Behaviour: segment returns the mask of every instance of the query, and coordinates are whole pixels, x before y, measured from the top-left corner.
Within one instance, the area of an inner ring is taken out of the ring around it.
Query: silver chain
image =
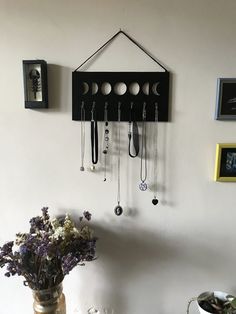
[[[117,168],[118,172],[118,183],[117,198],[117,202],[119,206],[120,204],[120,129],[121,113],[121,103],[118,103],[118,170]]]
[[[143,106],[142,127],[142,133],[141,150],[141,161],[140,174],[140,178],[141,182],[145,182],[147,178],[147,157],[146,140],[146,103],[144,103]]]
[[[158,103],[155,103],[155,133],[154,154],[154,198],[156,198],[157,194],[157,182],[158,170],[157,166],[158,158]]]
[[[85,148],[85,113],[84,102],[82,102],[81,109],[81,165],[80,170],[83,171],[84,171],[84,164]]]

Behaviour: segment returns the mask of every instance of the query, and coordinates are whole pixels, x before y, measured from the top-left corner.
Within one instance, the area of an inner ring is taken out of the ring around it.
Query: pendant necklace
[[[131,103],[130,111],[129,124],[128,138],[129,142],[129,146],[128,148],[130,157],[133,158],[137,157],[137,156],[139,152],[139,138],[138,125],[135,118],[135,110],[133,110],[133,103]],[[132,143],[133,145],[133,150],[135,153],[133,154],[131,149]]]
[[[84,102],[82,102],[81,109],[81,135],[80,133],[81,137],[81,164],[80,171],[84,171],[85,170],[84,165],[85,146],[85,111]]]
[[[158,105],[159,104],[155,103],[155,135],[154,152],[154,198],[152,199],[152,203],[153,205],[157,205],[158,204],[157,193],[157,178],[158,172],[157,168],[158,156]]]
[[[107,161],[107,157],[109,146],[109,131],[108,114],[108,104],[106,101],[104,109],[104,123],[105,121],[104,128],[104,145],[103,149],[104,159],[104,183],[107,179],[106,178],[106,171]]]
[[[147,183],[145,182],[147,178],[147,158],[146,139],[146,104],[144,101],[143,105],[142,122],[142,132],[141,151],[141,161],[140,174],[140,178],[141,182],[139,185],[139,189],[142,191],[146,191],[147,189]]]
[[[93,102],[93,104],[91,114],[91,144],[92,162],[92,166],[90,167],[91,171],[94,171],[95,169],[95,164],[97,164],[98,160],[98,129],[97,124],[96,113],[95,102]]]
[[[123,213],[123,209],[120,205],[120,129],[121,111],[121,103],[118,103],[118,161],[117,165],[118,175],[117,195],[117,205],[114,210],[115,214],[118,216],[119,216]]]

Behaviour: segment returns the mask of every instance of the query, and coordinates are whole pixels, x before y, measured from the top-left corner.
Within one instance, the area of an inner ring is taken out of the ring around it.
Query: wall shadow
[[[46,112],[68,112],[72,110],[72,73],[73,69],[66,67],[58,65],[52,64],[48,64],[48,87],[49,107]]]

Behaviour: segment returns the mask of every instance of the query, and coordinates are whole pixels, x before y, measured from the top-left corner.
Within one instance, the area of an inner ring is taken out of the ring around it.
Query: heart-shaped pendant
[[[152,201],[152,203],[153,205],[157,205],[158,203],[158,199],[154,198]]]

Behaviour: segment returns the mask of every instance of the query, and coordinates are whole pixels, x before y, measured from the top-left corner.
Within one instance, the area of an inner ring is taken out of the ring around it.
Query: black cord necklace
[[[118,216],[119,216],[123,213],[123,209],[120,205],[120,130],[121,112],[121,105],[119,102],[118,107],[118,158],[117,169],[118,177],[117,194],[117,205],[114,210],[115,214]]]
[[[153,205],[157,205],[158,204],[157,193],[157,176],[158,172],[157,168],[158,156],[158,105],[159,104],[155,103],[155,135],[154,152],[154,198],[152,199],[152,203]]]
[[[142,122],[142,133],[141,152],[141,161],[140,174],[140,178],[141,182],[139,185],[139,189],[142,191],[146,191],[147,189],[147,183],[145,182],[147,178],[147,158],[146,139],[146,104],[144,101],[143,105]]]
[[[135,112],[133,109],[133,103],[131,103],[130,111],[129,124],[128,138],[129,142],[129,147],[128,145],[129,152],[129,156],[132,158],[138,157],[137,156],[139,152],[139,138],[138,125],[135,118]],[[135,152],[135,154],[132,154],[132,152],[131,147],[133,143],[133,149]]]
[[[97,164],[98,160],[98,129],[97,124],[96,113],[95,102],[93,102],[93,104],[91,114],[91,147],[92,159],[92,163],[91,170],[94,171],[95,169],[95,164]]]

